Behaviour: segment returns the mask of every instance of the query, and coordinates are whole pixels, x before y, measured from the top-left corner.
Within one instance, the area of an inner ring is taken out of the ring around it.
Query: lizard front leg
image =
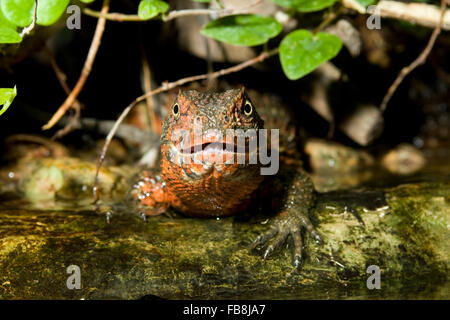
[[[264,261],[266,259],[291,236],[293,248],[293,265],[300,271],[303,262],[302,247],[303,247],[302,228],[305,228],[314,239],[320,243],[322,242],[321,237],[312,224],[309,218],[309,212],[315,203],[315,193],[314,186],[309,176],[303,171],[295,170],[282,175],[292,182],[284,188],[282,202],[279,208],[279,213],[275,218],[269,230],[256,238],[252,245],[254,247],[262,245],[267,245],[264,255]]]
[[[165,213],[170,206],[170,197],[165,187],[165,182],[161,178],[159,172],[155,170],[146,170],[141,172],[135,183],[131,192],[132,198],[137,201],[140,207],[143,208],[143,213],[148,216],[159,215]]]

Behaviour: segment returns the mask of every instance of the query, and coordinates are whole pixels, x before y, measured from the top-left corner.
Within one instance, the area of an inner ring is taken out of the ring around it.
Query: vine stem
[[[24,36],[29,34],[34,28],[36,24],[37,16],[37,0],[34,0],[34,10],[33,12],[32,21],[30,25],[24,28],[20,34],[20,38],[21,36],[23,38]]]
[[[73,104],[84,86],[89,75],[92,69],[92,66],[99,48],[101,41],[102,36],[105,28],[106,18],[99,18],[97,23],[96,28],[92,42],[84,65],[80,76],[76,84],[73,89],[64,102],[59,108],[48,122],[42,128],[43,130],[47,130],[53,127],[61,118]],[[110,0],[104,0],[103,3],[101,12],[104,14],[108,13]]]
[[[172,89],[185,84],[188,83],[200,80],[217,78],[232,73],[237,72],[255,64],[263,61],[272,56],[277,55],[280,49],[276,48],[271,50],[263,52],[257,56],[234,66],[211,73],[207,73],[183,78],[173,82],[165,82],[158,88],[142,95],[138,97],[124,109],[109,132],[107,136],[98,160],[93,189],[94,203],[95,203],[99,200],[98,183],[98,178],[101,167],[105,158],[106,152],[112,139],[120,125],[135,105],[149,97]]]
[[[81,104],[76,98],[72,105],[72,109],[74,109],[74,113],[69,121],[63,128],[59,130],[53,135],[52,139],[60,138],[72,131],[78,124],[81,112]],[[65,73],[60,69],[53,54],[49,48],[46,45],[43,50],[43,51],[47,56],[59,82],[64,91],[68,95],[70,95],[71,90],[66,81],[67,77]]]
[[[434,29],[430,38],[425,48],[415,60],[409,65],[403,68],[400,72],[395,80],[389,88],[382,101],[380,107],[381,112],[385,111],[390,100],[397,89],[407,75],[420,65],[422,65],[426,60],[432,49],[437,38],[440,33],[446,7],[446,0],[441,0],[441,13],[439,22]]]
[[[250,8],[255,6],[263,0],[256,0],[248,5],[240,8],[208,9],[192,9],[174,10],[170,11],[166,16],[162,15],[161,18],[164,21],[169,21],[181,17],[189,16],[208,15],[218,17],[233,14],[246,12]],[[148,19],[141,19],[138,15],[118,13],[116,12],[108,13],[104,13],[85,8],[82,12],[87,15],[98,18],[104,18],[107,20],[122,22],[129,21],[148,21]]]

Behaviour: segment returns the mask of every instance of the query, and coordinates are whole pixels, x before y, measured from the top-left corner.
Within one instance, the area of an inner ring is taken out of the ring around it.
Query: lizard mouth
[[[220,152],[237,153],[235,154],[241,153],[245,153],[245,150],[241,152],[238,151],[238,147],[236,144],[232,144],[221,142],[208,142],[201,144],[193,145],[180,151],[183,154],[187,154],[189,155],[196,154],[204,152]]]
[[[168,143],[165,155],[166,159],[181,170],[180,172],[182,179],[189,181],[200,180],[205,178],[224,179],[232,178],[233,179],[239,179],[240,173],[244,167],[253,166],[257,162],[253,162],[257,157],[258,147],[254,144],[250,143],[251,139],[247,138],[240,141],[236,138],[233,142],[226,139],[217,141],[216,137],[202,136],[201,142],[195,143],[183,145],[183,139],[176,143]]]

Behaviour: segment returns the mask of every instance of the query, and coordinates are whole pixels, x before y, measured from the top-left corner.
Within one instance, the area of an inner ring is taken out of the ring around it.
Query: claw
[[[110,211],[106,212],[106,220],[107,224],[110,224],[111,218],[112,215]]]
[[[260,235],[251,243],[250,247],[253,249],[257,247],[258,245],[262,244],[262,240],[263,236],[261,235]]]
[[[295,255],[294,258],[294,265],[297,270],[297,271],[301,271],[302,266],[303,262],[303,260],[301,256]]]
[[[323,242],[323,241],[320,235],[309,220],[304,217],[301,217],[301,223],[307,230],[310,234],[316,241],[318,244],[322,244]]]
[[[266,250],[263,257],[263,260],[266,261],[266,260],[269,256],[274,250],[273,246],[271,244]]]
[[[262,244],[266,243],[269,239],[275,237],[270,242],[264,252],[263,259],[265,262],[273,252],[285,242],[290,234],[293,242],[293,250],[292,254],[293,260],[292,262],[298,272],[301,270],[304,262],[303,255],[303,241],[301,229],[304,228],[308,231],[313,239],[321,245],[323,242],[322,238],[309,220],[308,216],[303,214],[299,214],[296,216],[275,220],[273,227],[261,235],[260,235],[252,242],[251,247],[254,248]]]
[[[260,235],[252,242],[251,247],[253,249],[257,247],[259,245],[263,244],[269,239],[274,236],[277,232],[276,228],[272,228],[265,232],[264,234]]]
[[[350,207],[349,210],[352,214],[358,221],[361,227],[365,228],[365,224],[362,218],[356,209],[352,207]],[[346,208],[347,210],[347,207]]]
[[[293,263],[295,267],[299,272],[301,268],[303,260],[302,257],[302,247],[303,241],[301,233],[299,230],[295,230],[297,231],[291,231],[292,240],[293,248]]]
[[[279,231],[277,235],[270,245],[267,248],[264,255],[264,261],[266,260],[268,256],[269,256],[279,247],[284,243],[288,235],[289,234],[283,231]]]
[[[319,244],[323,244],[323,240],[322,238],[316,230],[315,230],[311,232],[311,235],[315,241]]]

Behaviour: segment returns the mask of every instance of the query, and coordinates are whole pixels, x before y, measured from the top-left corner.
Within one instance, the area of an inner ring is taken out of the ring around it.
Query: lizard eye
[[[175,103],[172,108],[173,115],[176,117],[180,116],[179,115],[179,105],[176,103]]]
[[[246,116],[250,116],[253,112],[253,107],[251,103],[247,100],[245,103],[244,108],[244,112]]]

